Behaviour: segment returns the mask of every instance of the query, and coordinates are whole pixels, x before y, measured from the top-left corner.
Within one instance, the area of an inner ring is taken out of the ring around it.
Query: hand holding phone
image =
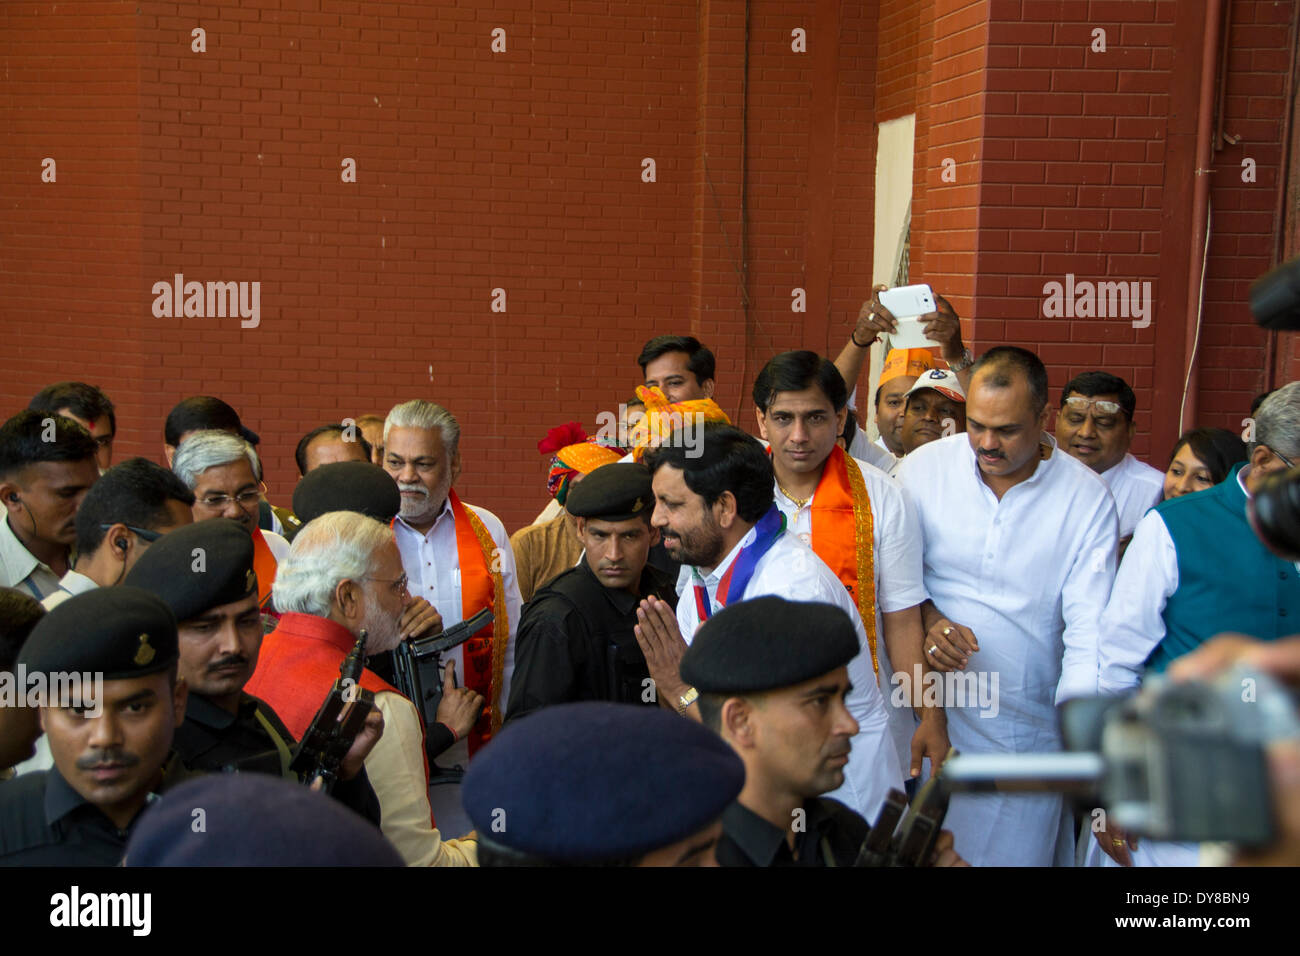
[[[942,344],[925,337],[924,326],[919,317],[937,311],[933,291],[927,283],[884,290],[878,293],[878,300],[897,320],[898,331],[890,335],[891,348],[931,348]]]

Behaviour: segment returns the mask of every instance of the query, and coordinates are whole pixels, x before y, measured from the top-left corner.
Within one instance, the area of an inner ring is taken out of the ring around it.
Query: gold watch
[[[689,687],[685,693],[680,696],[677,708],[679,715],[685,716],[688,709],[699,697],[698,691],[693,687]]]

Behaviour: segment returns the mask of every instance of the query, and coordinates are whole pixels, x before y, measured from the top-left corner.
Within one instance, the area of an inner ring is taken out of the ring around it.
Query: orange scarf
[[[811,504],[811,548],[833,570],[848,590],[859,610],[867,637],[874,671],[878,672],[873,545],[873,516],[864,480],[860,470],[837,444],[827,459]]]
[[[501,692],[509,633],[504,584],[496,545],[480,518],[461,502],[455,491],[451,489],[449,496],[455,527],[462,596],[462,619],[467,620],[482,608],[491,607],[495,619],[463,644],[464,684],[482,695],[486,702],[478,722],[471,731],[468,744],[471,757],[501,726]]]
[[[259,606],[266,609],[269,605],[277,569],[277,562],[269,547],[260,528],[254,528],[252,535],[254,546],[254,571],[257,577]]]

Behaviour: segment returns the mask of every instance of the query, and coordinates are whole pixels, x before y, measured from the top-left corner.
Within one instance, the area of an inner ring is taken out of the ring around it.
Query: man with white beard
[[[463,503],[452,487],[461,471],[459,422],[447,410],[432,402],[413,400],[393,407],[384,424],[382,465],[398,484],[402,508],[392,524],[412,597],[428,599],[447,628],[474,616],[479,610],[490,607],[495,620],[442,657],[445,663],[453,663],[465,685],[484,697],[485,703],[477,725],[439,758],[440,766],[464,766],[501,726],[513,670],[514,643],[521,605],[513,554],[503,523],[488,510]],[[461,805],[459,780],[440,784],[435,774],[431,799],[436,821],[454,833],[472,826]]]
[[[294,737],[301,739],[339,674],[340,666],[363,630],[367,633],[366,652],[373,654],[392,650],[401,642],[399,620],[412,599],[391,528],[356,512],[329,512],[311,521],[296,535],[289,554],[279,563],[274,589],[275,605],[283,612],[275,629],[263,639],[256,670],[244,689],[271,706]],[[365,761],[366,771],[381,807],[381,829],[409,865],[478,865],[473,840],[444,840],[433,824],[429,803],[422,720],[415,706],[374,672],[364,668],[358,684],[373,693],[384,722],[383,734]]]

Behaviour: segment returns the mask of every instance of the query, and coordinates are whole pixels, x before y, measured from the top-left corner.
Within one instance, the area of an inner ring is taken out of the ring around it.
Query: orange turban
[[[570,422],[565,425],[550,429],[546,438],[538,443],[538,450],[544,454],[553,453],[547,480],[548,491],[563,505],[572,478],[578,474],[586,475],[604,465],[619,461],[622,456],[620,451],[599,445],[594,438],[588,438],[578,422]]]
[[[661,389],[638,386],[636,392],[645,404],[645,415],[630,429],[629,436],[633,445],[633,458],[639,462],[647,450],[664,442],[675,428],[692,421],[701,425],[708,422],[730,424],[730,420],[723,410],[711,398],[669,403]]]
[[[920,348],[911,349],[894,349],[889,352],[884,363],[878,385],[882,385],[894,378],[902,376],[918,377],[924,372],[934,368],[934,357],[928,349]]]

